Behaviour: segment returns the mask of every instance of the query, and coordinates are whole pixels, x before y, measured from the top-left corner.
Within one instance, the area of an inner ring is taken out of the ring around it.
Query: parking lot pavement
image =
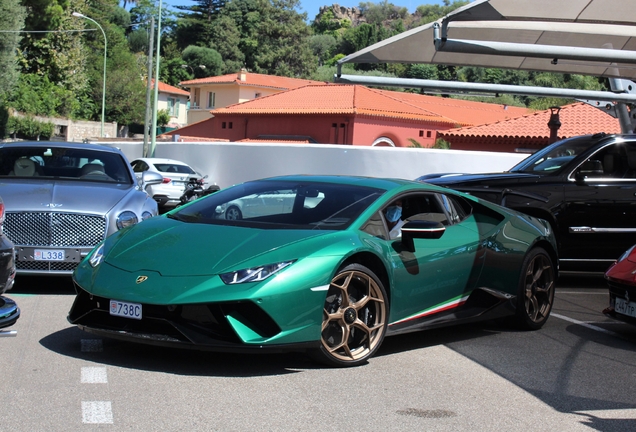
[[[562,282],[557,291],[553,316],[541,331],[521,332],[492,323],[433,330],[388,338],[379,353],[366,366],[350,369],[331,369],[316,365],[300,354],[247,356],[164,349],[97,338],[72,326],[65,319],[73,299],[71,287],[51,285],[17,289],[10,294],[24,311],[15,327],[18,336],[0,340],[4,376],[12,378],[1,380],[2,430],[96,430],[114,426],[115,430],[210,431],[287,430],[469,430],[473,431],[514,430],[613,431],[634,429],[636,422],[636,402],[632,396],[636,374],[636,328],[611,322],[600,313],[608,299],[602,286]],[[607,334],[592,327],[613,331]]]

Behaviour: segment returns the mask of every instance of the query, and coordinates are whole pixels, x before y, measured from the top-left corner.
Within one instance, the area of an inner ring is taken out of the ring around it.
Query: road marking
[[[593,325],[577,320],[558,314],[552,313],[551,312],[550,316],[570,322],[596,331],[612,335],[617,337],[621,337],[620,335],[612,331],[607,330],[603,328]]]
[[[81,383],[87,383],[91,384],[96,383],[107,383],[107,372],[105,367],[81,367]]]
[[[103,344],[102,339],[81,339],[81,352],[103,352]]]
[[[89,424],[113,424],[113,417],[111,403],[110,401],[82,401],[82,422]]]

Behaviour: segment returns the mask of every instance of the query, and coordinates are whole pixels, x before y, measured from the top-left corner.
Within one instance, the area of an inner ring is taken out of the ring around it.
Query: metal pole
[[[150,153],[149,157],[154,157],[156,143],[158,99],[159,74],[160,66],[160,52],[161,30],[161,18],[162,0],[159,0],[159,15],[158,22],[156,55],[154,91],[154,106],[152,115],[151,146]]]
[[[148,57],[147,87],[146,92],[146,104],[144,128],[144,136],[143,151],[142,153],[143,157],[148,157],[149,147],[149,132],[151,117],[150,109],[151,109],[152,75],[153,59],[154,37],[154,17],[151,17],[151,22],[149,42]]]
[[[76,17],[81,17],[93,22],[98,26],[102,33],[104,38],[104,50],[103,73],[103,80],[102,99],[101,122],[101,137],[104,138],[104,129],[105,107],[106,83],[106,75],[107,53],[107,39],[104,31],[102,27],[98,22],[93,19],[82,14],[77,12],[73,12],[72,15]]]

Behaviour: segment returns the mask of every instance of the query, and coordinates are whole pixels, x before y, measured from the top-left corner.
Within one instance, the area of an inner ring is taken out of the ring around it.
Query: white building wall
[[[505,171],[529,155],[527,154],[410,148],[371,147],[338,145],[310,144],[294,145],[290,144],[218,143],[160,143],[156,144],[155,157],[165,157],[184,161],[204,174],[208,174],[208,180],[223,188],[239,183],[255,179],[288,174],[307,174],[350,175],[412,179],[431,173],[477,173]],[[112,142],[107,144],[121,149],[130,160],[142,156],[142,143]]]

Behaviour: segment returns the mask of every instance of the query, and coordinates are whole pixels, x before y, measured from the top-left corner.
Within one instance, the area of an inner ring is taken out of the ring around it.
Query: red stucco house
[[[509,152],[533,152],[550,144],[551,138],[551,131],[548,125],[552,113],[550,109],[531,113],[514,118],[476,126],[468,126],[452,130],[438,131],[437,136],[449,142],[452,149]],[[562,106],[558,112],[558,118],[560,123],[554,140],[580,135],[592,134],[600,132],[613,133],[621,133],[621,128],[618,120],[602,110],[582,102]]]
[[[364,86],[321,83],[309,85],[217,109],[212,112],[213,117],[171,132],[170,135],[179,135],[181,140],[204,139],[238,142],[244,141],[308,142],[313,143],[370,146],[380,145],[402,147],[420,146],[433,147],[438,132],[457,128],[514,118],[529,113],[528,109],[497,104],[490,104],[409,93],[372,89]]]

